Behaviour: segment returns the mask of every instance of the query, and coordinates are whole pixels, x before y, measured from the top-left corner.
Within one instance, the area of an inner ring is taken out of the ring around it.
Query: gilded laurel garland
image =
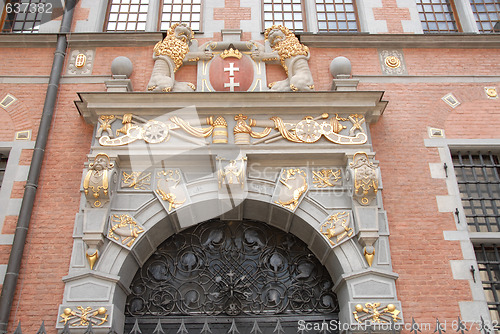
[[[305,244],[293,236],[262,223],[247,221],[238,221],[226,222],[214,220],[178,233],[163,243],[137,273],[130,287],[131,293],[127,299],[126,314],[131,317],[152,315],[150,316],[251,315],[322,314],[338,312],[336,296],[331,292],[333,284],[326,270],[310,252]]]

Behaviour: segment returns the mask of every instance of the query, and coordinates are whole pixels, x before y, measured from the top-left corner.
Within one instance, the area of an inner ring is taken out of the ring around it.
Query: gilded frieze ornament
[[[498,94],[496,88],[497,87],[484,87],[485,91],[486,94],[489,99],[496,99],[498,98]]]
[[[329,119],[329,114],[325,113],[317,117],[307,116],[299,121],[293,121],[285,122],[282,118],[275,116],[268,120],[251,120],[250,126],[265,127],[266,129],[263,138],[252,143],[254,145],[262,143],[271,143],[282,138],[295,143],[307,143],[309,144],[317,142],[323,136],[332,143],[343,145],[357,145],[366,143],[368,138],[362,126],[365,120],[363,116],[356,114],[350,115],[346,118],[342,118],[337,114]],[[348,127],[340,122],[351,122],[351,127],[348,135],[339,134]],[[279,132],[269,135],[271,131],[266,131],[268,129],[274,129]]]
[[[69,307],[65,308],[60,316],[62,319],[58,322],[66,324],[67,322],[70,326],[79,327],[88,326],[90,323],[94,326],[100,326],[108,321],[109,316],[108,311],[105,307],[101,307],[95,308],[90,306],[85,308],[81,306],[77,306],[76,308]]]
[[[123,170],[122,175],[122,188],[131,188],[137,190],[146,190],[150,188],[151,182],[151,172],[137,172],[132,171],[129,173]]]
[[[259,47],[252,54],[252,58],[256,61],[274,62],[278,58],[287,75],[287,79],[271,83],[268,85],[271,90],[276,91],[314,91],[314,85],[313,79],[308,63],[310,56],[308,47],[300,43],[297,37],[286,27],[279,25],[274,25],[265,30],[265,38],[269,43],[273,51],[270,53],[265,52],[264,48]]]
[[[332,246],[339,244],[343,240],[352,236],[354,232],[353,228],[350,227],[350,213],[345,211],[341,211],[331,215],[328,217],[327,221],[320,226],[320,231],[328,240]]]
[[[169,120],[165,122],[157,120],[146,120],[138,116],[130,114],[126,114],[122,117],[114,116],[122,119],[122,127],[116,130],[116,138],[112,138],[109,132],[108,126],[111,127],[111,122],[106,125],[101,124],[100,127],[104,129],[96,134],[99,135],[103,133],[105,128],[108,135],[99,136],[99,144],[103,146],[121,146],[130,144],[138,140],[143,140],[150,144],[157,144],[168,141],[171,135],[176,137],[184,141],[201,144],[199,140],[195,140],[190,137],[202,138],[206,138],[213,135],[213,143],[227,143],[227,123],[221,115],[214,120],[212,116],[201,120],[185,120],[177,116],[173,116]],[[197,123],[201,125],[210,125],[207,127],[201,127],[190,125],[193,123]],[[174,130],[182,130],[189,135],[188,137]]]
[[[144,228],[135,221],[132,217],[127,214],[123,214],[119,215],[115,214],[111,216],[111,227],[108,232],[108,238],[122,245],[126,245],[130,249],[140,234],[144,232]]]
[[[278,197],[275,203],[293,212],[297,207],[301,199],[308,189],[307,178],[307,174],[305,169],[295,168],[290,168],[282,170],[277,187],[278,193]]]
[[[167,170],[162,170],[157,173],[157,177],[155,193],[160,197],[162,201],[168,203],[167,210],[169,213],[183,205],[187,201],[187,196],[186,192],[182,183],[182,179],[180,171],[176,169],[171,169]]]
[[[111,171],[114,166],[114,163],[110,162],[110,158],[107,154],[101,153],[96,155],[94,162],[90,163],[88,171],[84,179],[83,186],[84,192],[87,199],[91,206],[97,208],[101,207],[109,201],[110,193],[110,183]]]
[[[362,205],[369,205],[376,196],[378,189],[378,181],[379,177],[378,164],[371,162],[365,152],[357,152],[353,157],[353,161],[349,164],[353,175],[354,185],[353,198],[357,200]]]
[[[233,130],[235,140],[235,144],[240,145],[250,144],[250,137],[260,139],[266,137],[272,130],[271,126],[266,128],[261,132],[253,131],[252,127],[257,125],[255,119],[250,119],[246,115],[239,114],[234,117],[236,124]],[[247,118],[250,124],[246,123]]]
[[[398,310],[394,304],[388,304],[385,306],[381,306],[381,303],[377,302],[375,303],[366,303],[365,305],[359,304],[355,305],[355,310],[353,313],[354,318],[357,322],[362,324],[366,322],[377,323],[389,323],[393,321],[396,322],[402,320],[398,315],[402,312]]]
[[[247,157],[241,157],[238,159],[229,160],[229,163],[223,163],[228,160],[221,157],[217,157],[218,162],[219,166],[217,176],[218,174],[218,181],[219,189],[221,189],[223,185],[234,186],[232,185],[237,185],[243,190],[245,186],[246,172],[246,165]]]
[[[98,119],[99,126],[96,132],[96,138],[100,138],[102,135],[105,131],[110,138],[114,138],[114,134],[112,130],[111,125],[116,119],[117,118],[113,115],[101,115]]]
[[[313,179],[313,183],[315,188],[329,188],[334,187],[340,183],[342,178],[341,173],[342,173],[341,169],[334,170],[332,169],[323,169],[312,172]]]

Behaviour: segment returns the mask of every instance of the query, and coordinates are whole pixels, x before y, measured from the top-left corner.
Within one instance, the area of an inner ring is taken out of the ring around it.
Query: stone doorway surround
[[[369,132],[369,124],[377,121],[388,103],[382,100],[383,92],[355,92],[303,92],[281,93],[276,92],[228,93],[80,93],[76,106],[84,119],[95,126],[95,136],[89,155],[89,165],[84,168],[82,176],[82,203],[75,221],[73,251],[68,275],[64,277],[65,291],[59,310],[58,328],[62,329],[67,321],[73,324],[72,329],[84,332],[88,325],[81,321],[83,313],[92,315],[94,333],[107,333],[111,327],[118,332],[123,331],[125,302],[131,282],[136,272],[162,242],[179,231],[216,217],[226,221],[248,219],[262,222],[293,234],[306,243],[331,276],[340,307],[339,321],[354,330],[361,330],[359,320],[370,319],[375,309],[403,324],[401,305],[397,298],[395,284],[398,275],[392,271],[388,238],[389,233],[386,215],[382,205],[381,191],[375,191],[370,199],[353,197],[353,159],[359,151],[372,162],[374,157]],[[238,123],[234,116],[242,114],[260,121],[275,116],[284,119],[304,120],[327,113],[345,118],[356,113],[365,120],[357,124],[368,139],[364,143],[344,145],[321,139],[311,144],[290,142],[283,138],[260,144],[234,144],[235,138],[231,130]],[[117,115],[123,120],[126,113],[145,120],[161,120],[174,113],[178,116],[196,115],[199,120],[221,116],[227,121],[227,143],[215,143],[216,133],[212,133],[214,142],[200,145],[173,135],[161,143],[145,143],[139,140],[127,145],[103,146],[97,133],[102,124],[99,119],[103,115]],[[97,155],[106,155],[110,158],[109,188],[102,204],[94,205],[85,192],[86,179]],[[307,191],[298,192],[297,202],[287,205],[280,199],[285,171],[300,169],[308,186]],[[161,172],[167,169],[177,173],[184,196],[183,201],[167,203],[160,195]],[[112,241],[111,229],[125,215],[138,225],[136,238],[129,242]],[[314,187],[314,177],[322,167],[340,169],[341,180],[335,188],[327,190]],[[241,175],[244,181],[233,186],[220,181],[219,173],[227,171],[229,161],[239,160],[247,167]],[[123,174],[138,170],[152,173],[148,189],[134,189],[123,185]],[[333,217],[347,217],[345,231],[341,238],[328,238],[324,228]],[[98,254],[91,270],[87,257]],[[370,265],[366,249],[375,250]],[[377,179],[377,190],[383,190],[381,180]]]

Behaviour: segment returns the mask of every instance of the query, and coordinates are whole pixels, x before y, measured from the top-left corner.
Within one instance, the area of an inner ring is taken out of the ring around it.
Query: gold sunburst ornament
[[[385,58],[385,62],[386,66],[390,67],[391,68],[397,68],[401,66],[401,62],[399,58],[395,56],[389,56]]]

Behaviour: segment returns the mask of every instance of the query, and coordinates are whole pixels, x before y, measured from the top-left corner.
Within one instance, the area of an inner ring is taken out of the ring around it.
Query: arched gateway
[[[203,332],[205,324],[215,333],[227,333],[234,327],[241,333],[258,333],[254,325],[268,332],[296,333],[300,319],[313,324],[338,319],[341,330],[364,331],[363,322],[373,323],[375,331],[389,330],[384,324],[404,322],[395,287],[396,274],[392,272],[387,219],[381,201],[382,184],[370,142],[368,124],[377,120],[385,105],[381,92],[347,92],[260,92],[143,94],[139,93],[81,93],[77,105],[83,117],[96,128],[88,163],[82,173],[82,203],[75,221],[73,251],[68,276],[64,277],[65,291],[59,310],[58,329],[70,325],[72,332],[84,332],[91,322],[94,333],[129,333],[136,320],[143,333],[152,333],[160,319],[164,330],[177,333]]]
[[[160,320],[162,329],[177,332],[185,327],[188,332],[227,333],[232,328],[242,333],[259,333],[258,328],[264,332],[296,333],[300,325],[327,322],[331,327],[338,319],[338,302],[333,290],[333,283],[326,269],[309,250],[306,244],[294,236],[264,223],[249,220],[225,221],[214,219],[185,230],[164,241],[137,272],[130,287],[131,292],[126,301],[126,333],[131,331],[136,321],[143,332],[152,333]]]

